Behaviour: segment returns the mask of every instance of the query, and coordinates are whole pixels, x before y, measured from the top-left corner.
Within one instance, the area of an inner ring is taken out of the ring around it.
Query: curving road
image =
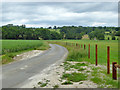
[[[13,62],[13,63],[5,65],[2,66],[2,88],[19,88],[22,84],[23,83],[31,77],[39,73],[46,68],[51,65],[58,61],[62,58],[64,58],[65,59],[67,55],[68,52],[67,49],[61,46],[54,44],[50,44],[51,48],[47,50],[43,53],[37,56],[33,57],[29,59]]]

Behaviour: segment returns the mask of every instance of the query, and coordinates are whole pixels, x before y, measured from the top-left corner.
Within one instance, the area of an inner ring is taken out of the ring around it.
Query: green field
[[[86,49],[88,52],[88,47],[89,43],[91,48],[90,49],[91,54],[90,52],[90,61],[91,59],[94,63],[95,61],[95,47],[96,43],[98,46],[98,65],[99,63],[102,64],[106,64],[107,62],[107,46],[110,46],[110,61],[112,65],[112,62],[115,62],[113,61],[118,62],[118,41],[116,40],[57,40],[60,41],[64,42],[75,43],[82,44],[84,47],[84,43],[86,45]]]
[[[70,73],[64,73],[62,77],[64,79],[69,81],[66,82],[62,84],[77,82],[81,81],[81,79],[84,80],[89,80],[97,84],[98,86],[96,87],[101,88],[118,88],[118,80],[113,80],[112,77],[112,73],[108,74],[107,73],[107,65],[106,67],[107,61],[107,46],[110,46],[110,59],[111,63],[109,64],[112,64],[113,61],[118,61],[118,41],[110,41],[106,40],[102,41],[90,40],[61,40],[57,41],[52,41],[48,43],[52,43],[52,42],[63,46],[67,48],[69,52],[68,56],[64,63],[64,67],[65,71],[74,71],[70,68],[78,69],[77,70],[82,72],[80,73],[74,73],[68,74]],[[92,58],[88,59],[87,50],[88,52],[88,47],[86,49],[77,47],[75,44],[76,43],[88,46],[88,44],[92,45],[91,46],[91,57]],[[95,47],[96,43],[98,46],[98,66],[95,66]],[[84,73],[85,68],[81,68],[81,65],[86,66],[88,67],[86,68],[91,68],[91,71],[85,72]],[[75,62],[78,64],[71,64],[71,62]],[[85,62],[89,63],[87,64],[83,63]],[[73,43],[74,43],[74,45],[70,44]],[[111,69],[110,69],[111,71],[113,70]],[[65,43],[68,42],[67,44]],[[111,67],[113,66],[109,66]],[[84,74],[81,74],[82,73]]]
[[[35,40],[2,40],[2,54],[6,54],[12,52],[16,52],[24,50],[32,49],[36,49],[35,48],[43,46],[44,42],[45,41]]]
[[[45,41],[39,40],[4,40],[0,41],[2,42],[2,51],[0,53],[2,56],[2,63],[4,64],[14,61],[13,58],[15,56],[18,54],[32,50],[37,50],[35,49],[40,50],[45,50],[49,48],[49,46]]]
[[[86,51],[88,51],[88,45],[89,43],[91,47],[90,49],[91,53],[90,54],[90,61],[91,59],[94,63],[95,61],[95,46],[97,43],[98,47],[98,65],[99,63],[102,64],[106,64],[107,62],[107,46],[110,46],[110,62],[113,63],[111,62],[116,61],[117,63],[118,59],[118,41],[116,40],[49,40],[52,41],[58,41],[63,42],[76,43],[84,45],[85,43],[86,47]],[[21,51],[26,50],[33,49],[44,46],[45,41],[43,40],[44,41],[40,40],[2,40],[2,54],[6,54],[8,53]]]

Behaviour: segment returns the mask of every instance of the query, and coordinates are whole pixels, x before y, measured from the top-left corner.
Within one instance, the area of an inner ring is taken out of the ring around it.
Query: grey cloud
[[[16,23],[23,24],[33,24],[40,25],[44,24],[51,25],[56,25],[60,26],[65,25],[85,25],[87,26],[92,24],[93,23],[97,22],[106,23],[109,25],[117,25],[117,16],[116,18],[117,12],[117,6],[118,4],[113,2],[109,3],[73,3],[56,3],[58,2],[53,3],[51,2],[47,3],[37,2],[39,3],[27,2],[21,2],[17,3],[13,2],[10,3],[6,2],[8,3],[3,3],[2,8],[3,13],[2,20],[5,24],[14,22],[13,25],[16,21]],[[97,12],[101,14],[99,15],[96,13],[94,15],[94,11],[95,12]],[[110,13],[111,15],[108,14]],[[115,13],[115,17],[114,15]]]

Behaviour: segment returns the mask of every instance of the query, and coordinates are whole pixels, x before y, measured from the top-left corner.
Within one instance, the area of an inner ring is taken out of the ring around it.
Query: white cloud
[[[58,25],[56,26],[70,25],[74,25],[91,26],[98,26],[98,25],[102,26],[106,25],[107,26],[117,26],[118,18],[117,12],[117,8],[116,3],[3,3],[3,25],[11,23],[20,25],[21,24],[26,24],[29,28],[30,26],[30,25],[34,27],[44,27]]]
[[[2,2],[119,2],[119,0],[33,0],[35,1],[31,0],[2,0]]]
[[[91,25],[94,26],[103,26],[107,24],[105,23],[95,22]]]

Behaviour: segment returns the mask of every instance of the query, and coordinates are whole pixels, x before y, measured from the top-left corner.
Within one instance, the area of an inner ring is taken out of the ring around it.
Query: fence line
[[[115,80],[117,80],[117,68],[120,68],[120,65],[117,64],[117,62],[112,62],[112,78]],[[110,46],[107,46],[107,74],[110,74]],[[74,46],[79,48],[83,48],[83,44],[84,45],[84,49],[86,49],[86,45],[84,44],[73,43],[65,42],[61,42],[65,45]],[[96,43],[95,48],[95,64],[97,67],[98,63],[98,46]],[[88,46],[88,57],[90,60],[90,43]],[[56,41],[55,43],[57,43]]]

